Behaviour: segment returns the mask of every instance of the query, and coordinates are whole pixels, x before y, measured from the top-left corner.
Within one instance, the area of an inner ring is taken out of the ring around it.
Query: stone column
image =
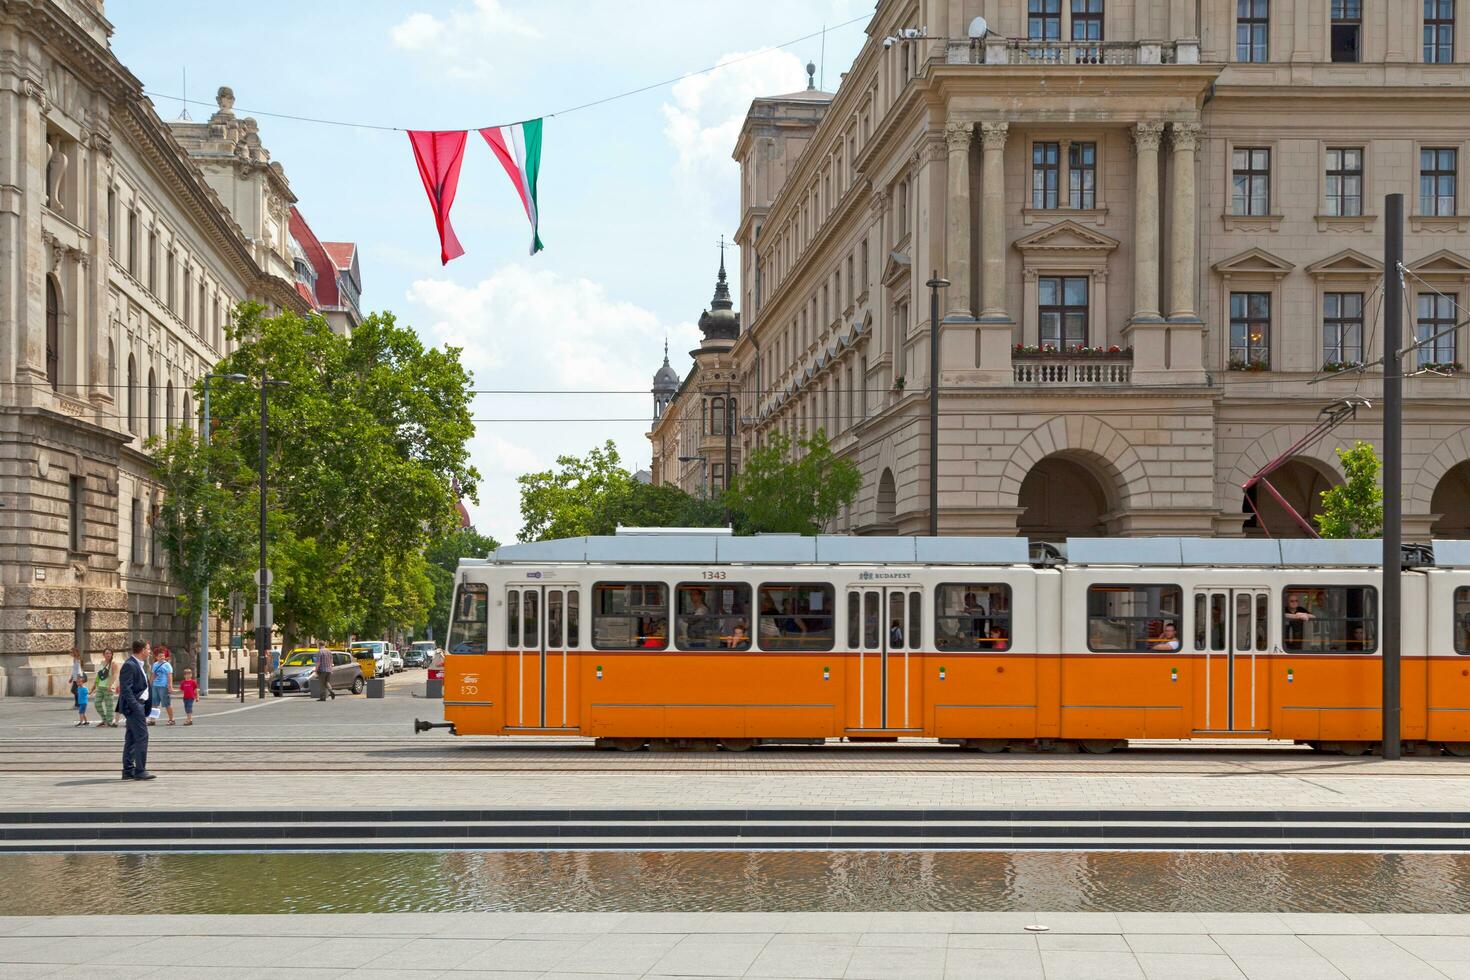
[[[1008,132],[1008,122],[982,123],[983,170],[981,242],[982,260],[982,320],[1010,322],[1006,303],[1005,262],[1006,251],[1004,169],[1003,155]]]
[[[1135,205],[1135,257],[1133,322],[1160,320],[1159,287],[1159,198],[1158,153],[1164,124],[1156,122],[1140,122],[1133,127],[1133,137],[1136,148]]]
[[[90,249],[84,261],[86,273],[86,306],[88,313],[87,343],[89,356],[89,379],[88,398],[102,412],[116,400],[108,378],[107,350],[111,327],[107,282],[108,255],[107,228],[107,197],[111,176],[112,142],[106,134],[94,131],[89,142],[88,162],[89,183],[87,189],[91,195]]]
[[[1177,123],[1172,126],[1171,141],[1173,160],[1171,205],[1170,284],[1169,320],[1199,321],[1195,291],[1197,266],[1196,249],[1197,230],[1195,164],[1196,152],[1200,144],[1202,129],[1198,123]]]
[[[973,135],[973,124],[951,122],[946,125],[945,133],[948,155],[948,189],[946,205],[946,242],[947,276],[951,284],[948,290],[949,307],[946,318],[971,318],[970,285],[971,246],[970,239],[971,200],[969,156]]]
[[[45,95],[40,86],[32,81],[23,79],[18,107],[17,146],[15,151],[20,191],[20,239],[18,253],[20,298],[16,350],[15,380],[22,385],[17,401],[22,404],[36,404],[44,390],[48,396],[46,370],[45,281],[50,250],[42,246],[41,208],[45,195]]]

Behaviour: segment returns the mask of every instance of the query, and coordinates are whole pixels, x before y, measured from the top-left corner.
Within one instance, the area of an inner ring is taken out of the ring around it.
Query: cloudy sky
[[[695,322],[712,294],[719,235],[731,236],[738,222],[738,171],[729,156],[750,98],[805,88],[805,62],[818,60],[830,91],[863,43],[863,21],[831,30],[821,39],[747,55],[870,13],[874,0],[290,0],[255,0],[244,6],[181,0],[108,0],[115,51],[152,94],[178,96],[187,70],[187,96],[210,101],[220,84],[235,89],[237,114],[251,110],[420,129],[469,129],[553,113],[723,62],[729,66],[616,101],[546,119],[539,191],[544,252],[528,259],[529,230],[517,197],[484,142],[471,132],[452,219],[467,254],[441,268],[434,224],[405,134],[298,122],[257,114],[264,144],[283,165],[305,215],[320,238],[359,243],[367,310],[392,310],[430,343],[460,346],[477,385],[474,461],[484,478],[472,515],[479,529],[509,542],[521,526],[515,477],[613,437],[632,469],[649,464],[650,383],[668,337],[673,365],[683,374],[698,338]],[[176,118],[183,105],[163,96],[154,100],[163,118]],[[212,107],[190,105],[192,118],[206,118]]]

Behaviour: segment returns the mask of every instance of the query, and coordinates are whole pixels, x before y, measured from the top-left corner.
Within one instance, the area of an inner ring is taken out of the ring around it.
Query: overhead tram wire
[[[766,46],[723,62],[656,82],[536,116],[530,116],[520,122],[535,118],[553,118],[592,108],[678,83],[686,79],[714,72],[772,51],[781,50],[810,39],[824,37],[828,32],[870,20],[872,15],[866,14],[786,41]],[[412,127],[357,122],[254,109],[238,108],[237,113],[249,116],[259,116],[313,124],[392,132],[407,132]],[[202,106],[216,106],[215,102],[150,91],[145,89],[142,94],[152,99],[161,99]],[[492,125],[511,125],[511,123],[497,122]],[[457,128],[482,128],[477,126]]]

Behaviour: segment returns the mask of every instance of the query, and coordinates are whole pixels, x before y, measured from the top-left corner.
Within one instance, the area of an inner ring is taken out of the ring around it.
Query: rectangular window
[[[1353,365],[1362,363],[1363,293],[1325,293],[1324,298],[1323,321],[1323,364]]]
[[[1032,184],[1033,188],[1032,209],[1056,209],[1058,204],[1059,160],[1060,143],[1055,142],[1037,142],[1032,145],[1033,157]]]
[[[83,535],[84,523],[84,500],[85,478],[81,476],[71,476],[69,483],[69,507],[68,514],[69,550],[74,553],[83,551],[84,539]]]
[[[593,586],[592,638],[594,649],[636,649],[664,650],[668,645],[668,593],[666,584],[654,582],[599,582]]]
[[[186,326],[190,326],[191,320],[192,276],[192,270],[186,266],[183,271],[183,285],[181,301],[181,319]]]
[[[1457,150],[1453,148],[1423,148],[1420,152],[1420,214],[1426,216],[1451,216],[1457,214]]]
[[[140,565],[144,563],[143,532],[143,514],[141,500],[134,498],[131,504],[131,533],[130,542],[131,560],[133,564]]]
[[[1455,0],[1424,0],[1423,50],[1425,63],[1448,64],[1454,60]]]
[[[1455,652],[1459,654],[1470,654],[1470,587],[1460,587],[1455,590],[1453,609],[1453,641]]]
[[[678,586],[676,592],[676,640],[680,650],[749,650],[751,637],[750,616],[751,586],[742,583],[714,584],[685,583]]]
[[[580,634],[579,623],[579,590],[572,589],[567,591],[566,600],[566,645],[570,648],[578,647]]]
[[[834,590],[830,585],[801,583],[797,584],[764,584],[759,589],[760,612],[759,627],[760,648],[769,651],[824,651],[832,649],[834,642]]]
[[[160,507],[154,504],[149,513],[149,542],[152,566],[156,568],[162,567],[163,559],[160,536]]]
[[[205,334],[208,302],[207,297],[207,285],[202,279],[202,274],[198,288],[198,292],[196,333],[202,338]]]
[[[448,653],[459,655],[479,655],[488,651],[488,586],[484,583],[461,582],[455,598],[449,633],[445,646]]]
[[[177,311],[177,266],[175,253],[170,249],[167,255],[167,295],[164,301],[170,311]]]
[[[1228,367],[1232,370],[1270,370],[1270,315],[1271,297],[1269,293],[1230,293],[1230,323]]]
[[[1377,590],[1371,587],[1323,586],[1288,586],[1283,591],[1283,624],[1282,645],[1285,650],[1321,653],[1374,653],[1377,648]]]
[[[1237,0],[1236,55],[1237,62],[1264,63],[1269,59],[1269,0]]]
[[[935,603],[935,646],[937,650],[974,651],[1006,651],[1011,645],[1010,587],[1003,584],[966,583],[941,585],[937,588]]]
[[[539,605],[540,593],[535,590],[527,590],[523,593],[522,616],[522,647],[529,649],[540,649],[539,624]]]
[[[136,278],[138,271],[139,252],[140,248],[138,221],[138,213],[130,209],[128,219],[128,264],[127,269],[128,273]]]
[[[1270,202],[1269,186],[1270,180],[1270,150],[1266,148],[1247,148],[1233,149],[1232,170],[1233,185],[1232,194],[1232,214],[1247,216],[1261,216],[1269,214]]]
[[[1337,216],[1362,216],[1363,154],[1362,148],[1329,148],[1326,152],[1326,214]]]
[[[1360,62],[1361,22],[1361,0],[1332,0],[1331,11],[1332,18],[1331,29],[1331,61],[1336,62]]]
[[[508,648],[518,648],[520,644],[520,626],[521,590],[510,590],[507,594],[506,607],[507,613],[506,620],[507,626],[506,643]]]
[[[157,237],[156,233],[150,231],[149,235],[148,258],[147,287],[150,292],[157,296],[158,282],[157,270],[159,259]]]
[[[1028,40],[1061,41],[1061,0],[1028,0]],[[1034,49],[1032,57],[1043,57],[1043,49]],[[1050,49],[1050,55],[1055,58],[1055,49]]]
[[[1068,151],[1069,207],[1075,209],[1093,209],[1096,205],[1096,144],[1092,142],[1071,143]]]
[[[1088,629],[1088,648],[1098,652],[1121,651],[1176,651],[1180,649],[1182,589],[1171,585],[1095,585],[1089,587],[1087,597]]]
[[[117,225],[117,215],[116,192],[109,188],[107,196],[107,229],[109,257],[116,259]]]
[[[1418,347],[1418,367],[1422,369],[1436,365],[1453,365],[1457,360],[1455,297],[1437,294],[1420,294],[1417,299],[1415,341],[1423,346]]]
[[[710,464],[709,471],[710,490],[713,492],[721,490],[724,485],[724,467],[722,463]]]
[[[1038,278],[1038,310],[1040,330],[1040,345],[1063,351],[1088,344],[1088,277],[1043,277]]]

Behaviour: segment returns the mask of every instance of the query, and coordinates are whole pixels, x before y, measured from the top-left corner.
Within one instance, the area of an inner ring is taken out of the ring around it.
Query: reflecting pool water
[[[1245,911],[1470,912],[1470,854],[1420,854],[1017,852],[1013,853],[920,852],[354,852],[299,854],[21,855],[0,857],[0,914],[123,913],[236,913],[445,911],[907,911]]]

